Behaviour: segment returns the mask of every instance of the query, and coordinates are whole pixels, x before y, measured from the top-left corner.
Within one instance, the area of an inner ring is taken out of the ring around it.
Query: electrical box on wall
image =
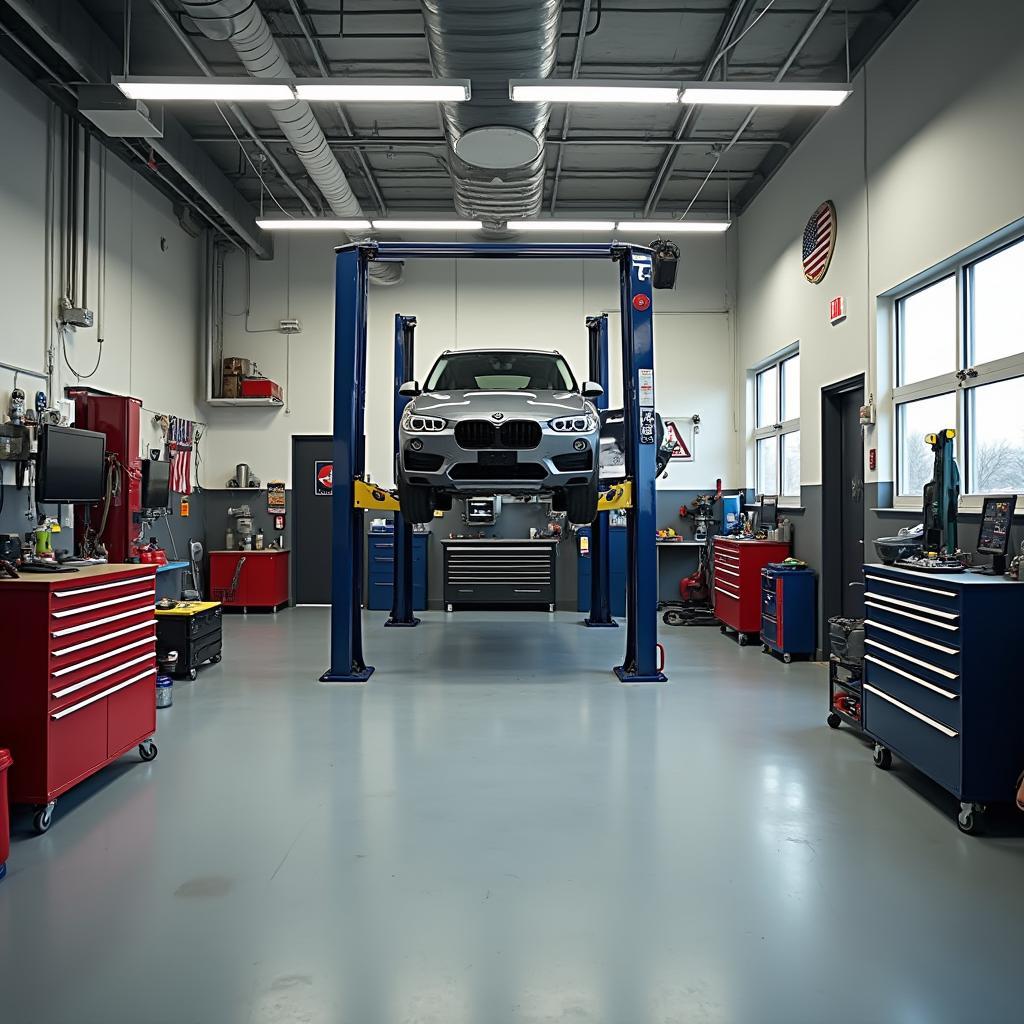
[[[875,406],[873,402],[869,403],[860,407],[859,415],[860,425],[865,427],[874,425],[876,416]]]

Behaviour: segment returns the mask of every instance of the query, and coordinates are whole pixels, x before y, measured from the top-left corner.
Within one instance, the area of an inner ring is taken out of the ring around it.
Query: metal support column
[[[612,618],[610,600],[610,512],[599,512],[591,527],[590,559],[591,563],[591,589],[590,612],[583,624],[588,627],[617,627],[618,623]],[[606,410],[608,406],[609,374],[608,361],[608,314],[586,318],[589,340],[589,379],[601,385],[605,392],[594,402],[600,411]],[[599,463],[600,453],[595,451],[595,458]]]
[[[367,264],[368,246],[356,245],[340,249],[336,257],[336,288],[333,437],[332,550],[332,602],[330,668],[319,678],[324,682],[365,682],[374,670],[364,662],[361,623],[364,561],[364,512],[354,508],[355,479],[365,473],[365,383],[368,269]]]
[[[625,657],[622,665],[615,668],[616,674],[623,683],[663,682],[661,649],[657,641],[656,440],[652,307],[652,255],[650,251],[630,246],[614,245],[611,253],[620,265],[620,285],[624,427],[626,474],[633,483],[632,506],[627,511],[627,628]]]
[[[398,511],[394,515],[394,556],[393,601],[390,616],[384,624],[388,627],[414,627],[422,621],[414,615],[413,602],[413,528]],[[416,324],[416,317],[395,314],[394,378],[394,452],[397,472],[397,460],[399,456],[399,432],[402,415],[409,399],[399,393],[401,385],[414,377],[414,335]]]

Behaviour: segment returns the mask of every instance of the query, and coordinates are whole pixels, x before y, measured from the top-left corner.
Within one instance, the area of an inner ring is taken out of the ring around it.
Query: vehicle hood
[[[425,392],[419,396],[407,407],[420,414],[440,416],[450,420],[485,417],[500,412],[505,419],[524,418],[546,420],[559,416],[579,414],[593,410],[592,405],[576,392],[544,390],[449,390]]]

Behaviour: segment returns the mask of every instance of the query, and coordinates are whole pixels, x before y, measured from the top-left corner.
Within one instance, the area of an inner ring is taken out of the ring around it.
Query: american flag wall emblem
[[[803,234],[802,245],[802,262],[805,279],[812,284],[820,283],[826,275],[835,247],[837,224],[835,205],[830,200],[822,203],[807,221]]]

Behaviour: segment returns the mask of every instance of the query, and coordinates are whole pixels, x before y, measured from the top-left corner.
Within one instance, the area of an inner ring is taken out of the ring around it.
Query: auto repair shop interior
[[[1012,305],[1024,278],[1023,5],[1012,0],[408,0],[0,0],[0,958],[0,1020],[14,1024],[342,1024],[1019,1022],[1024,926],[1024,706],[1015,636],[1024,604],[1024,331]]]

